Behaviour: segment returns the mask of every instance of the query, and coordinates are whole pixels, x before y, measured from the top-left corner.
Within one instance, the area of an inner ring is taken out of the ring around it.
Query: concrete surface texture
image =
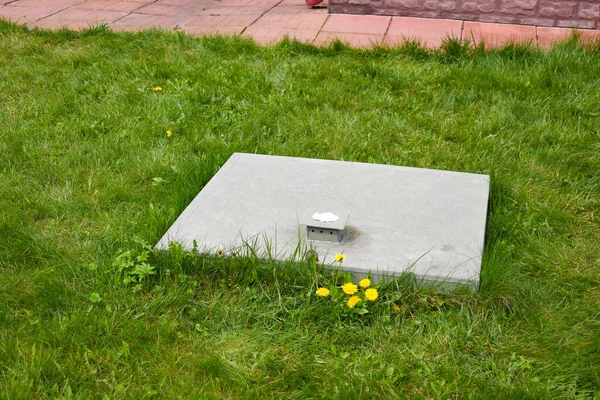
[[[69,28],[80,29],[99,24],[106,24],[113,29],[133,31],[150,28],[176,29],[197,35],[211,35],[220,34],[249,36],[261,44],[272,44],[286,36],[308,43],[325,46],[333,40],[338,39],[354,47],[370,47],[378,44],[395,45],[407,39],[420,41],[430,48],[438,48],[444,39],[449,36],[461,39],[468,39],[476,43],[483,42],[490,47],[501,46],[508,42],[529,42],[546,48],[570,35],[572,30],[564,28],[544,28],[533,25],[517,25],[493,23],[467,22],[460,19],[441,19],[397,17],[374,15],[359,15],[329,14],[325,2],[321,8],[308,8],[302,0],[61,0],[0,0],[0,17],[30,26],[49,29]],[[582,38],[594,38],[600,36],[600,29],[583,29]]]
[[[257,253],[264,253],[267,248],[279,259],[289,259],[298,247],[302,248],[298,255],[302,256],[309,249],[316,251],[320,261],[335,265],[335,255],[342,253],[346,256],[342,268],[361,276],[371,271],[375,277],[398,276],[409,269],[419,281],[466,285],[475,289],[479,283],[489,195],[489,177],[485,175],[384,165],[234,153],[169,229],[157,245],[161,249],[168,249],[169,242],[177,241],[190,250],[195,240],[200,250],[213,253],[222,248],[227,253],[243,251],[247,243],[251,243]],[[306,210],[326,212],[347,211],[350,215],[346,225],[346,233],[341,242],[306,241],[306,229],[300,223]]]

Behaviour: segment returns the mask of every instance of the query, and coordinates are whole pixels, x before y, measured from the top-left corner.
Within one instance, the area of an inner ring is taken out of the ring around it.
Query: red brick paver
[[[34,5],[14,5],[10,5],[0,6],[0,16],[19,23],[27,23],[35,21],[53,14],[65,8],[65,7],[45,5],[36,6]]]
[[[527,43],[536,44],[536,28],[532,26],[475,22],[465,21],[463,27],[463,32],[462,39],[471,40],[475,46],[483,42],[486,47],[498,47],[508,43]]]
[[[318,35],[315,40],[314,44],[319,45],[326,45],[336,40],[338,40],[345,44],[358,48],[370,48],[384,43],[384,35],[357,33],[347,33],[327,32],[321,31]]]
[[[73,6],[73,8],[89,9],[94,10],[107,11],[128,12],[126,13],[132,12],[144,6],[146,3],[142,3],[133,1],[105,0],[86,0]]]
[[[386,36],[386,43],[390,45],[396,45],[406,40],[417,40],[427,47],[432,48],[439,48],[445,39],[450,37],[458,39],[461,39],[463,21],[454,20],[446,20],[419,18],[393,17]]]
[[[72,8],[69,8],[53,14],[47,17],[30,24],[32,26],[50,29],[57,29],[65,27],[71,29],[81,29],[103,23],[109,24],[127,15],[125,12],[93,10]]]
[[[314,43],[318,45],[323,45],[338,40],[354,47],[367,48],[383,43],[385,36],[390,24],[392,17],[388,16],[360,15],[351,15],[333,14],[328,17],[320,32],[317,36]]]
[[[385,35],[390,23],[392,17],[388,16],[360,15],[353,15],[331,14],[322,29],[323,32],[358,34]]]
[[[483,42],[486,47],[499,47],[509,42],[530,43],[546,48],[569,37],[574,30],[569,29],[435,19],[363,15],[328,14],[325,1],[320,8],[307,8],[303,0],[0,0],[0,17],[34,27],[53,29],[65,27],[72,29],[81,29],[100,24],[106,24],[116,30],[127,30],[132,31],[150,28],[181,29],[190,34],[203,35],[216,34],[241,35],[254,38],[259,43],[268,44],[276,42],[287,36],[303,42],[324,45],[338,39],[354,47],[370,47],[377,44],[396,45],[406,40],[415,40],[430,48],[438,48],[448,36],[471,41],[475,46]],[[584,40],[597,40],[600,36],[600,29],[583,29],[578,31]]]
[[[254,15],[204,15],[194,19],[185,25],[184,30],[189,33],[201,35],[205,35],[209,34],[214,35],[218,34],[231,35],[238,35],[244,32],[244,30],[254,22],[258,18]]]
[[[554,44],[565,40],[569,38],[572,33],[572,29],[560,28],[537,27],[536,31],[537,41],[539,46],[545,48],[550,48]]]
[[[565,28],[537,27],[536,29],[538,45],[543,48],[551,48],[555,44],[567,40],[575,32],[580,35],[580,38],[585,41],[594,40],[598,40],[600,37],[600,30],[576,30]]]
[[[149,29],[154,27],[158,27],[160,16],[144,14],[132,13],[114,22],[112,26],[114,30],[136,31],[145,29]]]
[[[298,5],[278,4],[246,29],[243,36],[252,37],[259,43],[264,44],[272,44],[286,37],[307,43],[312,43],[316,38],[328,17],[327,9],[311,9],[303,5],[299,6]]]

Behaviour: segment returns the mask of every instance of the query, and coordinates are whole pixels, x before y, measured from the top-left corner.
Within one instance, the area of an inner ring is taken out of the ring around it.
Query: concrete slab
[[[220,248],[230,251],[243,248],[246,242],[262,248],[269,242],[273,254],[280,259],[288,259],[299,245],[317,252],[320,261],[333,264],[336,253],[345,253],[343,269],[361,276],[371,271],[376,279],[386,276],[398,276],[409,269],[418,281],[446,283],[452,285],[466,285],[473,289],[478,288],[485,231],[490,178],[485,175],[384,165],[235,153],[230,158],[184,211],[157,244],[157,248],[166,250],[170,241],[178,241],[187,249],[191,249],[195,240],[202,251],[213,252]],[[338,243],[307,241],[305,230],[299,224],[302,214],[311,209],[348,211],[350,215],[342,241]]]

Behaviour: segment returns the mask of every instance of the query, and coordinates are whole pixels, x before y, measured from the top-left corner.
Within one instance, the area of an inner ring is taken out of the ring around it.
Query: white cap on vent
[[[325,222],[333,222],[338,221],[340,217],[337,215],[333,213],[329,212],[317,212],[313,214],[312,215],[312,219],[316,221]]]

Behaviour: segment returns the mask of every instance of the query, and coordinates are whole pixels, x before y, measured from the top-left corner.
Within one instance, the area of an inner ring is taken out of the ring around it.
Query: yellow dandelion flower
[[[371,283],[370,279],[363,279],[359,282],[359,286],[363,288],[367,288],[369,287]]]
[[[316,295],[321,297],[325,297],[329,296],[330,292],[329,289],[325,288],[320,288],[316,290]]]
[[[343,254],[336,254],[335,259],[336,262],[341,262],[345,259],[345,255]]]
[[[221,249],[220,246],[217,250],[217,254],[222,255],[223,253],[222,247]]]
[[[172,135],[172,132],[169,130],[168,131],[167,129],[166,134],[169,139]]]
[[[376,300],[378,298],[378,294],[377,290],[373,288],[370,288],[365,291],[365,296],[367,300],[372,301]]]
[[[351,296],[348,300],[347,304],[349,308],[353,308],[361,301],[359,297],[357,296]]]
[[[161,92],[163,89],[160,87],[158,86],[154,88],[154,91],[157,92]]]
[[[358,291],[358,287],[354,284],[351,282],[347,283],[345,283],[342,287],[343,292],[349,295],[353,295],[354,294]]]
[[[393,308],[394,312],[399,313],[401,309],[400,308],[398,305],[394,305]]]

